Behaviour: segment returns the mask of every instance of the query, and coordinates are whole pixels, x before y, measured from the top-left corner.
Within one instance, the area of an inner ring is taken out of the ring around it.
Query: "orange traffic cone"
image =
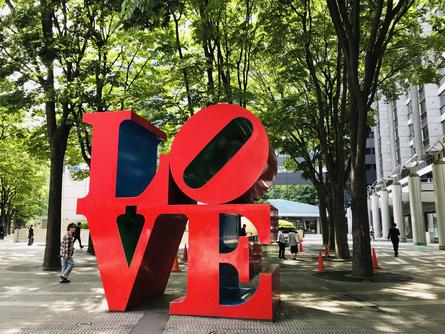
[[[182,259],[183,262],[187,262],[188,258],[188,251],[186,243],[185,245]]]
[[[326,257],[327,257],[331,256],[329,255],[329,251],[328,244],[325,244],[325,248],[324,252]]]
[[[373,269],[382,269],[378,264],[375,250],[376,249],[372,248],[372,259]]]
[[[319,252],[318,263],[318,272],[323,272],[325,270],[324,263],[323,259],[322,252]]]
[[[179,267],[178,256],[176,256],[173,264],[172,271],[173,272],[181,272],[180,268]]]
[[[299,252],[303,252],[303,248],[302,241],[300,241],[299,246]]]

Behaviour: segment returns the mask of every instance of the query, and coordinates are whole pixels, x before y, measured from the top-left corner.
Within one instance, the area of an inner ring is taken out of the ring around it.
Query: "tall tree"
[[[50,164],[50,184],[49,188],[46,245],[43,265],[43,269],[56,269],[60,267],[59,248],[60,240],[62,179],[65,153],[69,134],[73,124],[73,113],[79,100],[78,80],[82,73],[82,64],[87,52],[88,42],[90,36],[91,16],[87,15],[89,1],[81,2],[64,0],[60,1],[41,0],[37,2],[7,0],[3,9],[6,14],[1,17],[1,32],[3,37],[1,41],[0,50],[2,56],[5,60],[2,64],[2,68],[11,72],[16,81],[28,82],[27,90],[32,89],[36,96],[36,100],[44,106],[43,112]]]
[[[174,62],[183,80],[182,84],[186,93],[181,104],[187,106],[188,116],[192,115],[195,109],[211,104],[223,102],[236,103],[246,107],[252,96],[249,90],[249,85],[251,66],[259,48],[256,17],[261,9],[262,0],[227,1],[207,0],[190,1],[124,0],[123,5],[123,11],[126,18],[139,24],[143,24],[144,15],[149,17],[154,10],[168,13],[166,18],[169,22],[165,29],[175,35],[174,46],[177,58]]]
[[[319,191],[319,206],[328,208],[334,245],[338,258],[346,259],[350,257],[347,236],[347,226],[345,218],[344,199],[345,184],[348,179],[347,156],[349,142],[346,121],[349,111],[343,58],[331,23],[324,13],[324,7],[321,3],[307,0],[274,2],[264,15],[266,38],[270,47],[264,50],[263,58],[269,61],[264,71],[269,78],[276,78],[268,81],[273,85],[266,84],[266,79],[260,80],[259,89],[266,87],[263,97],[270,100],[264,109],[265,120],[277,134],[279,148],[285,148],[285,153],[292,157],[298,168],[303,170]],[[320,171],[326,169],[326,176]]]
[[[349,119],[349,124],[351,135],[351,202],[353,225],[353,259],[352,270],[354,276],[363,277],[373,276],[371,256],[369,229],[367,210],[366,173],[365,161],[366,147],[366,139],[369,133],[368,118],[377,92],[383,80],[412,65],[412,59],[406,58],[408,50],[413,50],[409,43],[403,47],[398,40],[401,36],[412,36],[415,41],[421,31],[418,27],[422,17],[416,14],[416,10],[423,12],[423,4],[414,0],[385,1],[327,0],[327,4],[329,11],[345,61],[347,77],[348,91],[351,107],[351,115]],[[389,49],[392,54],[390,68],[382,77],[382,70],[385,66],[385,57]]]
[[[2,93],[0,112],[0,223],[7,235],[12,233],[15,227],[19,226],[23,226],[31,219],[42,214],[42,210],[45,206],[47,171],[46,161],[41,159],[37,156],[32,155],[29,144],[32,129],[25,122],[29,122],[23,109],[20,109],[20,105],[23,105],[23,100],[28,100],[23,96],[6,96]]]

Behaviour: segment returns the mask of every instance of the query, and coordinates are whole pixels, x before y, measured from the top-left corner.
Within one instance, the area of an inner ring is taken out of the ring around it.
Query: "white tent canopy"
[[[311,218],[315,220],[320,217],[319,210],[318,206],[308,204],[304,203],[287,200],[281,199],[268,199],[267,202],[277,208],[279,217],[291,217],[310,220]]]

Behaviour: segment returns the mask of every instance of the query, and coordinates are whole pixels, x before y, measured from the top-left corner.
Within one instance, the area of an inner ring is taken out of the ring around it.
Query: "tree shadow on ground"
[[[414,280],[414,278],[410,276],[397,273],[383,272],[375,271],[373,277],[369,278],[352,277],[352,270],[337,270],[333,271],[329,271],[321,272],[314,273],[314,276],[324,279],[344,282],[373,283],[392,283],[409,282]]]

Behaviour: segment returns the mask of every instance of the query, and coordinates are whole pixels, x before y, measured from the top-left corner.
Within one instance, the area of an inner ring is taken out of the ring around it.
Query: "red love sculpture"
[[[223,104],[204,108],[187,121],[176,136],[170,155],[161,155],[157,167],[157,145],[166,138],[164,133],[151,124],[130,111],[94,113],[85,115],[83,120],[92,126],[92,150],[90,170],[90,190],[86,197],[78,200],[77,212],[87,217],[109,309],[115,311],[122,311],[163,293],[187,222],[189,226],[189,238],[187,296],[171,303],[170,314],[179,314],[272,320],[279,298],[279,274],[277,266],[262,269],[261,260],[261,245],[276,240],[277,212],[267,204],[248,204],[260,198],[272,183],[276,173],[276,159],[263,126],[255,116],[240,106]],[[238,236],[242,217],[247,218],[256,228],[257,236]],[[240,286],[250,282],[259,273],[260,278],[257,286]]]

